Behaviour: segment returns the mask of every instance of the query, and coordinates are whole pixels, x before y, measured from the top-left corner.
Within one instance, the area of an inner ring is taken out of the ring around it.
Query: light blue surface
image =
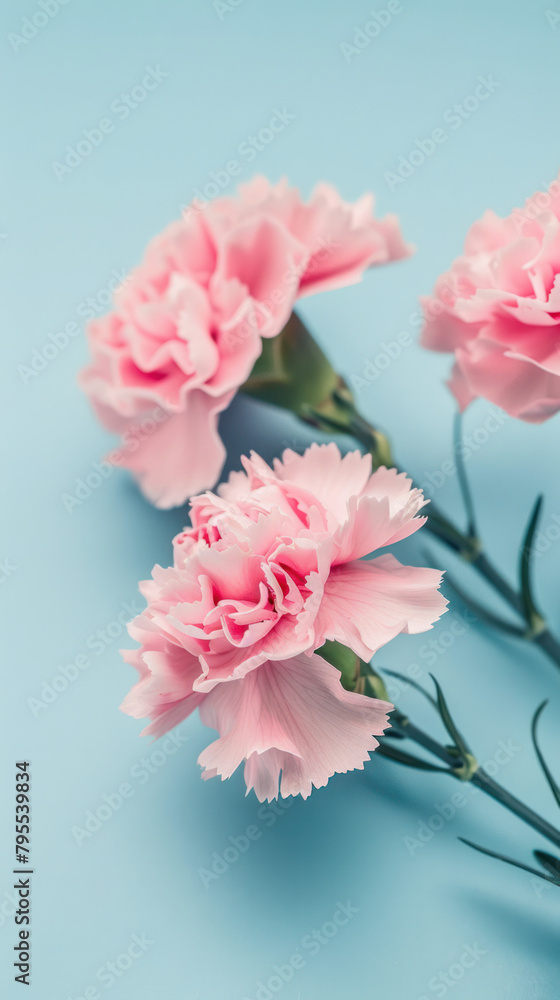
[[[557,118],[560,36],[535,0],[410,0],[367,47],[346,59],[341,49],[370,18],[368,3],[239,2],[221,17],[211,2],[71,0],[16,53],[7,36],[39,8],[34,0],[10,1],[1,13],[3,139],[7,148],[0,203],[4,433],[0,554],[18,568],[2,583],[3,655],[0,900],[10,909],[12,762],[22,754],[33,762],[34,824],[33,996],[53,1000],[99,995],[124,1000],[256,1000],[259,987],[298,950],[305,962],[277,994],[288,1000],[407,1000],[448,995],[457,1000],[551,1000],[558,996],[560,892],[470,852],[455,839],[459,833],[526,858],[543,842],[491,802],[471,795],[433,840],[411,854],[404,841],[458,790],[447,778],[400,770],[379,757],[275,817],[243,794],[243,780],[201,782],[195,758],[211,736],[194,717],[180,728],[188,738],[174,754],[159,755],[148,779],[140,761],[160,749],[137,739],[142,725],[120,714],[117,707],[134,679],[119,657],[115,621],[155,562],[169,561],[171,539],[186,515],[150,509],[123,472],[116,472],[71,515],[61,501],[110,445],[74,383],[87,351],[81,333],[26,385],[17,369],[67,324],[81,321],[87,296],[103,297],[113,273],[137,263],[144,245],[280,106],[296,117],[242,174],[286,175],[307,194],[317,179],[331,179],[349,199],[373,188],[380,212],[395,211],[419,252],[413,260],[371,273],[360,286],[306,300],[301,312],[343,372],[358,376],[384,343],[411,327],[416,300],[460,249],[468,225],[488,206],[504,214],[556,175],[560,162]],[[426,654],[426,636],[402,637],[383,652],[378,662],[403,670],[413,661],[440,677],[459,721],[482,760],[493,760],[501,740],[518,748],[497,777],[553,820],[558,818],[531,751],[527,727],[534,705],[550,696],[542,737],[557,766],[560,677],[540,655],[470,626],[442,654]],[[469,465],[484,533],[497,560],[513,573],[517,541],[536,492],[546,490],[545,528],[560,511],[558,417],[539,429],[505,421],[473,455]],[[366,414],[391,430],[400,462],[423,481],[448,458],[453,403],[443,383],[449,361],[411,346],[359,397]],[[269,457],[287,444],[304,447],[308,432],[272,411],[239,400],[222,422],[235,468],[241,451],[256,446]],[[385,173],[444,120],[447,139],[411,177],[391,191]],[[58,181],[51,164],[108,114],[116,127],[78,168]],[[552,541],[538,559],[539,596],[559,630],[559,544]],[[80,847],[71,831],[125,782],[133,795]],[[29,704],[61,670],[85,652],[91,664],[36,718]],[[459,129],[443,116],[491,73],[501,86]],[[258,826],[259,838],[206,887],[200,874],[249,824]],[[169,74],[125,120],[111,105],[142,80],[148,66]],[[15,933],[11,916],[0,920],[1,995],[12,998],[23,992],[10,981]],[[96,972],[127,950],[135,933],[153,942],[113,984]],[[309,948],[309,936],[348,901],[359,911],[324,945]],[[452,986],[435,989],[433,980],[460,961],[467,945],[484,951]],[[460,515],[455,476],[437,490],[438,501]],[[467,431],[483,427],[490,407],[482,401],[468,413]],[[420,539],[400,548],[401,559],[421,560]],[[449,643],[451,615],[431,635]],[[421,721],[429,719],[418,699],[405,697]],[[449,558],[429,541],[435,562]]]

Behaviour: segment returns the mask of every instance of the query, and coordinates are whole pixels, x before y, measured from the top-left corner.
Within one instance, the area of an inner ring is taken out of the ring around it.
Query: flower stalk
[[[464,761],[462,757],[424,732],[397,711],[391,715],[392,727],[399,736],[410,740],[428,751],[446,764],[441,770],[458,780],[468,781],[500,804],[560,849],[560,831],[528,806],[497,783],[472,756],[472,761]]]
[[[432,676],[436,694],[434,698],[422,686],[413,684],[429,701],[439,716],[451,742],[444,744],[417,726],[396,705],[389,714],[390,727],[379,741],[378,752],[397,763],[420,770],[445,773],[456,780],[471,783],[560,849],[560,831],[492,778],[480,764],[455,722],[438,681]],[[367,696],[389,701],[389,696],[382,676],[345,646],[337,642],[327,642],[317,652],[341,671],[341,682],[345,688]],[[537,740],[537,726],[546,702],[536,710],[532,723],[531,735],[538,762],[556,801],[560,806],[560,788],[553,777]],[[401,749],[401,743],[407,741],[415,744],[437,759],[436,763]],[[512,860],[482,848],[483,852],[515,864]],[[389,675],[405,680],[400,674],[388,670]],[[553,859],[559,866],[557,876],[560,884],[560,860]]]
[[[326,433],[345,434],[354,438],[371,456],[374,470],[382,465],[399,468],[392,456],[391,446],[387,436],[369,422],[359,411],[352,393],[345,381],[333,368],[328,359],[296,313],[292,313],[289,321],[277,337],[264,343],[263,352],[243,390],[247,394],[289,410],[307,423]],[[474,508],[459,447],[457,453],[457,469],[468,521],[467,530],[462,530],[431,501],[426,511],[427,521],[426,528],[431,534],[473,568],[514,612],[517,620],[515,624],[490,612],[453,583],[453,587],[479,618],[508,635],[533,643],[560,669],[560,641],[552,632],[543,614],[538,610],[533,596],[530,574],[531,551],[541,506],[539,498],[530,518],[520,554],[520,586],[516,591],[490,559],[477,532]],[[456,440],[460,430],[460,423],[457,419],[455,426]]]
[[[537,500],[535,513],[529,525],[530,539],[526,537],[521,551],[520,566],[521,585],[519,590],[515,590],[490,559],[478,534],[461,530],[431,501],[426,511],[427,521],[426,527],[438,540],[451,549],[480,575],[515,613],[521,620],[521,624],[515,626],[486,612],[480,604],[474,610],[489,623],[512,635],[530,642],[539,647],[556,666],[560,668],[560,641],[552,632],[545,618],[535,605],[529,575],[532,544],[540,510],[540,504]],[[373,428],[368,449],[380,465],[377,442],[377,433]],[[475,605],[464,592],[459,595],[468,604]],[[367,447],[364,436],[353,435]],[[457,467],[464,473],[460,460]],[[361,417],[362,424],[368,423]]]

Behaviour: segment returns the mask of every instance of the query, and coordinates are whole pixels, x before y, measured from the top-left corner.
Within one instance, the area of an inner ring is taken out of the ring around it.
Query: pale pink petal
[[[262,665],[243,680],[221,685],[208,695],[200,707],[201,721],[219,731],[220,737],[200,755],[199,762],[211,776],[229,777],[242,762],[246,761],[245,774],[248,790],[253,787],[260,801],[277,798],[280,784],[280,794],[285,797],[300,794],[306,798],[314,787],[323,787],[333,774],[361,768],[379,742],[373,736],[382,734],[388,723],[387,714],[393,707],[387,703],[346,691],[341,687],[339,671],[315,654]]]
[[[464,255],[453,262],[451,269],[437,280],[433,295],[423,300],[426,321],[422,336],[422,345],[435,350],[453,352],[456,366],[448,383],[462,411],[476,396],[482,396],[506,410],[511,415],[529,422],[543,422],[560,409],[560,212],[559,183],[555,181],[553,190],[538,193],[504,219],[489,211],[472,226],[467,236]]]
[[[344,202],[333,187],[319,186],[307,204],[285,179],[274,185],[261,176],[240,187],[239,196],[219,198],[185,208],[182,218],[151,241],[139,266],[123,279],[114,296],[113,310],[107,316],[93,321],[87,329],[92,361],[80,377],[80,384],[90,398],[97,416],[108,428],[124,435],[123,450],[127,449],[128,432],[156,407],[178,417],[167,431],[159,430],[152,440],[144,440],[125,463],[139,479],[146,496],[159,506],[179,505],[191,494],[214,484],[223,465],[224,449],[217,432],[216,419],[249,377],[266,338],[277,336],[288,322],[297,298],[319,289],[342,286],[358,280],[367,268],[408,254],[395,218],[374,219],[372,198],[366,197],[353,204]],[[203,403],[201,395],[214,398]]]
[[[426,519],[415,516],[427,502],[421,490],[412,487],[412,481],[403,473],[398,473],[396,469],[381,467],[369,478],[361,496],[349,498],[345,520],[335,534],[336,553],[332,563],[337,564],[363,557],[378,549],[395,543],[411,535],[425,523]]]
[[[277,335],[289,319],[297,292],[286,278],[286,271],[291,266],[298,268],[307,255],[306,248],[276,219],[267,215],[259,215],[253,219],[245,221],[232,229],[222,243],[217,268],[212,280],[218,285],[235,277],[246,289],[248,294],[256,305],[256,317],[260,320],[259,331],[262,336],[271,337]]]
[[[457,361],[453,366],[450,377],[447,383],[450,389],[457,401],[459,412],[463,412],[470,403],[477,397],[477,393],[472,389],[459,361]]]
[[[369,561],[357,561],[334,567],[325,586],[323,599],[316,621],[316,645],[327,639],[339,641],[352,649],[367,662],[379,648],[402,632],[415,634],[430,629],[445,611],[448,602],[438,590],[442,575],[438,570],[401,565],[392,555],[388,554]]]
[[[333,526],[346,518],[348,497],[361,494],[371,475],[371,455],[363,455],[358,451],[352,451],[342,457],[339,448],[333,441],[327,444],[313,443],[302,456],[290,449],[285,450],[281,460],[274,459],[274,473],[278,480],[303,487],[319,500],[325,509],[331,513]],[[271,471],[266,467],[262,474],[263,482]]]
[[[151,717],[153,722],[141,733],[158,737],[177,725],[199,706],[203,696],[193,691],[193,684],[200,672],[199,660],[182,649],[153,632],[149,641],[150,648],[139,650],[122,650],[123,659],[138,670],[140,678],[121,704],[121,710],[135,718]]]
[[[504,350],[502,345],[481,339],[457,352],[457,366],[461,372],[472,396],[483,396],[503,409],[511,415],[529,422],[543,422],[560,409],[560,376],[546,371],[536,364],[510,356]]]
[[[467,344],[479,331],[472,322],[466,322],[449,310],[446,310],[438,299],[436,294],[433,299],[423,296],[420,301],[423,307],[426,320],[421,337],[421,345],[428,349],[439,352],[449,352],[451,343],[456,347]]]
[[[313,215],[308,209],[305,238],[312,251],[300,283],[300,295],[307,295],[359,282],[366,268],[406,257],[415,249],[403,239],[397,217],[390,214],[379,220],[373,217],[374,200],[372,195],[365,195],[353,205],[343,201],[333,185],[323,183],[316,185],[309,208],[315,210]]]
[[[183,504],[189,496],[213,485],[219,477],[225,458],[225,449],[217,430],[218,415],[229,404],[230,396],[216,400],[199,391],[190,395],[184,412],[165,418],[151,433],[131,435],[131,441],[112,453],[114,464],[122,465],[133,472],[147,498],[158,507],[167,508]]]
[[[416,515],[426,501],[405,475],[383,468],[370,475],[370,462],[355,451],[343,459],[335,445],[311,448],[301,457],[288,452],[274,470],[255,454],[244,460],[245,473],[233,478],[221,495],[206,493],[193,499],[192,525],[174,539],[174,567],[154,567],[152,579],[140,585],[148,606],[129,626],[130,635],[141,644],[141,650],[126,657],[138,667],[142,677],[126,707],[138,715],[149,714],[153,720],[148,732],[162,733],[200,703],[202,720],[218,729],[220,737],[201,757],[206,776],[228,776],[244,760],[247,787],[255,787],[260,799],[277,795],[280,778],[282,794],[309,794],[312,787],[324,784],[332,773],[360,766],[375,743],[371,721],[372,701],[342,690],[339,673],[313,654],[328,639],[338,640],[366,659],[398,633],[425,631],[441,615],[446,603],[438,592],[440,572],[403,566],[389,555],[365,564],[354,555],[403,539],[423,523]]]

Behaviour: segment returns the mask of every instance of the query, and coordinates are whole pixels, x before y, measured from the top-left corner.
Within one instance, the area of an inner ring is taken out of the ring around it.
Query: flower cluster
[[[159,737],[198,709],[201,720],[218,734],[199,756],[204,778],[228,778],[243,764],[246,787],[261,801],[300,794],[305,798],[334,774],[362,767],[374,749],[405,766],[443,771],[486,792],[559,847],[560,831],[499,786],[478,762],[454,720],[438,681],[433,704],[452,743],[439,744],[388,701],[383,681],[368,661],[398,634],[428,631],[446,610],[439,570],[403,565],[387,550],[426,524],[424,493],[393,467],[389,440],[358,411],[354,396],[292,308],[300,296],[358,281],[366,268],[408,255],[395,216],[376,221],[370,195],[347,205],[332,187],[320,183],[307,204],[284,180],[275,186],[258,176],[234,198],[220,198],[187,214],[150,243],[143,262],[115,295],[114,311],[88,328],[93,360],[80,379],[102,421],[123,438],[111,461],[130,467],[146,496],[160,508],[182,504],[190,494],[190,525],[173,540],[173,566],[154,566],[151,579],[139,585],[147,606],[128,626],[137,647],[122,654],[140,675],[121,708],[133,717],[151,719],[144,732]],[[560,409],[560,182],[504,220],[489,211],[468,232],[464,253],[437,282],[433,296],[424,299],[423,346],[455,354],[451,386],[461,410],[481,395],[520,419],[540,423]],[[217,420],[238,390],[286,409],[323,431],[351,434],[367,451],[341,455],[335,443],[310,446],[302,456],[289,449],[270,466],[254,452],[216,493],[204,492],[219,479],[225,457]],[[536,643],[559,666],[560,648],[533,596],[529,564],[542,498],[537,499],[520,550],[520,589],[516,592],[486,555],[475,525],[475,512],[459,448],[457,470],[468,517],[466,532],[433,506],[426,529],[473,564],[521,621],[514,625],[464,595],[479,617],[505,632]],[[540,870],[465,840],[472,847],[560,886],[559,859],[540,850],[534,851]],[[545,701],[533,714],[532,739],[544,776],[557,800],[558,786],[537,742],[537,726]],[[438,761],[435,765],[382,738],[391,725],[391,736],[416,743]]]
[[[226,454],[218,430],[218,417],[249,376],[262,348],[262,338],[274,338],[287,323],[296,299],[318,291],[358,282],[366,268],[406,256],[410,251],[402,239],[396,217],[373,218],[373,198],[365,195],[354,204],[345,203],[330,185],[318,184],[308,204],[284,180],[273,186],[265,177],[257,177],[239,189],[239,198],[218,198],[200,210],[189,212],[150,242],[142,263],[115,294],[114,311],[90,324],[88,332],[92,361],[81,375],[81,383],[104,426],[126,438],[155,407],[166,414],[152,434],[121,450],[120,463],[131,469],[148,499],[161,508],[183,504],[189,496],[217,483]]]
[[[540,192],[527,201],[526,209],[517,209],[505,219],[488,210],[470,229],[465,242],[464,255],[456,260],[449,271],[438,279],[432,296],[423,299],[427,320],[423,334],[423,346],[439,351],[454,353],[455,361],[450,386],[462,410],[478,395],[500,406],[512,416],[531,422],[542,422],[560,409],[560,186],[556,182],[548,193]]]
[[[174,565],[154,568],[152,579],[140,585],[148,607],[128,628],[141,647],[124,655],[141,676],[122,707],[132,716],[153,718],[147,732],[160,736],[198,707],[203,722],[219,731],[219,738],[200,755],[205,777],[228,777],[245,761],[245,781],[260,799],[276,797],[281,774],[281,795],[307,794],[335,773],[362,766],[387,724],[389,704],[343,689],[338,670],[315,652],[328,640],[338,641],[366,660],[400,632],[418,633],[430,628],[445,610],[446,602],[438,590],[442,573],[432,569],[403,566],[389,553],[367,560],[361,558],[412,535],[426,520],[416,516],[427,501],[403,474],[384,467],[371,474],[371,458],[354,451],[343,458],[335,444],[313,445],[301,456],[288,449],[272,468],[255,454],[243,460],[244,472],[236,473],[217,491],[192,498],[192,525],[174,540]]]

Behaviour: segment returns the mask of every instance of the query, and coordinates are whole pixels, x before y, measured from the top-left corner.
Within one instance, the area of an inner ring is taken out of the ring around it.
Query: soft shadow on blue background
[[[409,261],[370,273],[360,286],[306,300],[301,312],[342,372],[355,377],[401,331],[412,332],[416,301],[460,250],[467,226],[489,206],[505,214],[557,175],[560,155],[556,117],[560,39],[542,2],[410,0],[362,51],[342,50],[371,17],[367,3],[268,3],[250,0],[230,4],[72,0],[24,43],[12,40],[38,6],[12,0],[1,13],[4,104],[1,129],[7,146],[0,204],[4,431],[0,557],[17,567],[0,588],[4,611],[1,792],[3,805],[0,934],[2,996],[20,996],[10,972],[15,938],[10,899],[12,761],[20,755],[32,759],[34,780],[34,996],[52,1000],[110,995],[123,1000],[267,1000],[260,988],[298,949],[306,962],[278,991],[285,1000],[419,1000],[426,997],[551,1000],[557,996],[559,892],[469,851],[455,839],[462,834],[528,859],[539,838],[467,788],[464,803],[424,847],[408,849],[409,839],[458,789],[445,778],[401,770],[379,758],[279,813],[263,812],[238,775],[228,783],[201,782],[195,758],[211,736],[194,717],[180,728],[187,740],[168,753],[137,739],[142,726],[117,711],[134,677],[119,657],[119,626],[153,564],[170,560],[170,539],[186,518],[184,511],[159,512],[147,506],[125,474],[117,471],[70,515],[62,500],[111,445],[74,383],[87,354],[83,335],[75,336],[36,376],[25,380],[20,371],[57,331],[81,319],[88,296],[100,310],[112,275],[137,263],[145,245],[280,107],[296,117],[242,172],[286,175],[307,194],[318,179],[332,180],[348,199],[374,189],[380,213],[396,211],[418,254]],[[512,753],[497,778],[554,820],[554,808],[531,751],[528,724],[536,703],[550,696],[542,737],[557,766],[560,677],[537,651],[514,645],[471,625],[449,646],[449,616],[429,636],[401,637],[377,657],[381,666],[435,670],[480,760],[493,761],[502,740]],[[559,512],[558,417],[539,429],[505,420],[472,455],[469,466],[487,545],[505,570],[513,574],[520,533],[536,492],[546,492],[545,528]],[[422,481],[441,482],[441,466],[449,456],[453,402],[444,384],[449,361],[412,345],[359,394],[364,413],[391,431],[399,461]],[[222,422],[233,469],[241,452],[255,446],[269,458],[287,445],[300,449],[311,439],[306,429],[269,409],[238,399]],[[555,628],[560,629],[558,547],[553,541],[537,559],[539,594]],[[58,180],[53,165],[108,113],[116,125],[89,157]],[[388,181],[400,158],[444,122],[447,139],[404,183]],[[74,830],[125,782],[134,792],[78,846]],[[494,94],[453,129],[445,112],[472,93],[480,76],[493,78]],[[81,653],[90,663],[45,709],[31,701]],[[148,66],[160,74],[161,84],[126,117],[109,109],[142,80]],[[340,902],[357,910],[335,936],[312,948],[301,943],[333,916]],[[236,860],[223,861],[224,851],[251,825],[261,834]],[[458,518],[461,512],[455,476],[446,478],[435,494]],[[478,957],[450,986],[439,976],[459,963],[468,945]],[[480,401],[467,414],[467,433],[483,427],[492,407]],[[133,935],[145,936],[141,957],[120,960],[118,975],[106,969],[128,950]],[[401,558],[422,561],[421,539],[400,548]],[[407,694],[403,703],[427,723],[425,707]],[[449,565],[448,556],[427,541],[434,564]],[[445,643],[434,653],[424,643],[439,636]],[[207,880],[217,854],[219,877]]]

